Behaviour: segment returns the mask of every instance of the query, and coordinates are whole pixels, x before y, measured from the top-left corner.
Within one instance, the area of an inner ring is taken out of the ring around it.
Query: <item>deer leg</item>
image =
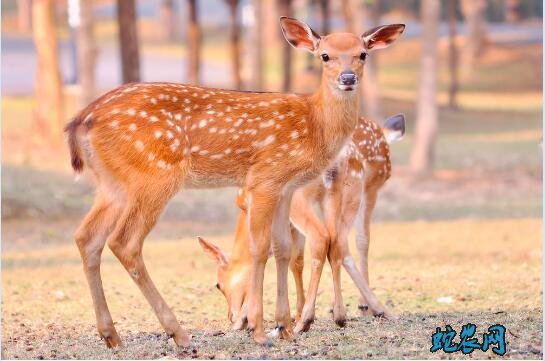
[[[345,227],[343,221],[344,207],[343,200],[343,194],[340,188],[342,185],[346,186],[342,180],[336,179],[324,195],[324,203],[325,223],[331,238],[331,241],[327,256],[332,271],[333,291],[333,302],[332,311],[334,322],[340,327],[344,327],[346,320],[346,309],[343,301],[341,283],[341,272],[342,260],[339,256],[337,243],[339,242],[339,232],[342,232]],[[356,198],[356,195],[351,195],[350,199]]]
[[[295,327],[294,332],[299,333],[308,331],[315,317],[315,304],[320,280],[330,241],[329,234],[320,215],[316,214],[318,210],[312,206],[316,204],[311,200],[305,198],[294,202],[294,206],[291,211],[291,217],[292,221],[302,233],[304,233],[310,243],[311,257],[311,275],[307,294],[300,318]],[[294,196],[299,197],[304,197],[299,192]]]
[[[271,239],[271,228],[274,214],[278,201],[278,197],[271,197],[271,194],[280,194],[269,189],[262,189],[256,188],[248,191],[247,202],[248,208],[250,239],[250,251],[252,258],[250,281],[248,292],[248,309],[247,319],[249,331],[253,333],[253,338],[256,343],[263,345],[271,345],[270,341],[265,334],[263,326],[263,288],[264,272],[270,247]]]
[[[85,218],[75,234],[75,241],[79,249],[82,260],[84,270],[91,293],[95,312],[98,332],[109,348],[117,346],[122,343],[116,331],[105,297],[102,283],[100,270],[101,256],[106,239],[108,235],[113,229],[121,209],[107,200],[99,193],[92,208]]]
[[[173,337],[176,344],[180,346],[188,346],[190,339],[186,332],[182,329],[175,316],[156,288],[147,271],[142,254],[143,241],[156,222],[165,205],[172,193],[166,192],[161,187],[162,191],[158,189],[134,192],[129,198],[125,209],[114,230],[107,240],[109,246],[115,255],[126,269],[149,303],[167,334]],[[143,196],[147,194],[152,194],[153,198]]]
[[[360,256],[360,269],[364,280],[369,284],[368,261],[368,257],[370,238],[370,224],[371,216],[375,206],[378,192],[377,187],[366,187],[357,217],[356,218],[355,226],[356,232],[356,243]],[[359,302],[358,307],[363,314],[371,314],[365,297],[361,296]]]
[[[277,299],[275,320],[277,324],[276,328],[280,337],[287,340],[292,340],[294,337],[291,324],[288,291],[288,274],[291,252],[292,242],[289,215],[292,193],[288,189],[282,196],[278,203],[273,221],[271,234],[272,238],[272,247],[276,262],[277,276]]]
[[[302,275],[304,267],[304,251],[305,239],[303,235],[292,225],[291,227],[293,243],[290,262],[290,269],[293,275],[295,283],[297,296],[296,310],[295,321],[298,321],[301,317],[302,311],[305,301],[303,281]]]

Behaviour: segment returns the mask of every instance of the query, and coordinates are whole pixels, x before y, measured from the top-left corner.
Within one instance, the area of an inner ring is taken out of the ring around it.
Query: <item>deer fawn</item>
[[[291,242],[289,215],[291,198],[295,189],[319,175],[337,155],[354,130],[357,122],[358,97],[356,89],[363,74],[363,65],[369,51],[386,47],[400,36],[404,29],[402,24],[379,26],[359,36],[348,33],[335,33],[321,37],[307,25],[295,19],[283,17],[279,20],[285,37],[292,46],[308,50],[323,61],[322,84],[313,95],[241,92],[170,83],[141,83],[124,85],[105,94],[86,107],[66,126],[73,167],[77,173],[87,168],[94,177],[98,190],[95,203],[76,233],[75,239],[79,248],[94,304],[99,333],[110,347],[120,344],[104,295],[100,273],[100,257],[105,242],[126,269],[147,299],[164,329],[178,345],[188,345],[189,338],[151,280],[142,257],[143,242],[170,198],[184,186],[196,188],[233,186],[245,187],[247,195],[251,261],[248,306],[248,325],[255,341],[261,344],[270,344],[263,327],[263,277],[271,241],[277,265],[277,289],[276,322],[282,338],[293,339],[287,289],[287,275]]]
[[[370,218],[375,205],[378,191],[390,176],[391,167],[388,143],[401,138],[405,131],[405,119],[401,114],[385,120],[383,129],[378,128],[375,124],[361,117],[352,139],[345,151],[331,168],[326,171],[323,180],[319,178],[296,191],[291,207],[290,219],[309,238],[313,264],[311,282],[306,304],[303,287],[302,274],[304,263],[304,238],[296,229],[292,228],[293,243],[290,264],[297,291],[296,332],[307,331],[314,318],[314,308],[321,270],[327,254],[333,271],[334,281],[334,321],[342,327],[346,319],[340,286],[340,264],[344,265],[356,284],[362,295],[359,307],[364,312],[368,310],[367,303],[369,297],[372,302],[372,313],[377,316],[387,316],[368,286],[367,254],[368,254]],[[248,272],[251,262],[249,250],[249,236],[246,229],[247,219],[247,211],[244,192],[240,190],[237,199],[237,204],[241,210],[237,222],[232,253],[229,257],[218,247],[199,237],[199,241],[203,249],[217,264],[217,287],[224,295],[228,304],[228,316],[235,329],[244,328],[244,306],[249,278]],[[362,263],[360,276],[353,264],[347,243],[347,236],[356,216],[359,222],[357,241]],[[316,213],[314,205],[318,200],[320,211]],[[324,202],[327,199],[335,201]]]

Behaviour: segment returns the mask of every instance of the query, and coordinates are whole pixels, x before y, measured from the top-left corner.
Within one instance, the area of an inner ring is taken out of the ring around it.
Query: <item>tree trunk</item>
[[[230,18],[230,41],[232,64],[232,70],[234,86],[238,90],[242,89],[241,68],[240,43],[240,23],[238,15],[238,8],[239,0],[225,0],[228,2]]]
[[[197,0],[188,0],[189,10],[189,17],[187,33],[188,49],[188,82],[194,84],[199,84],[200,80],[200,62],[201,40],[200,27],[198,17]]]
[[[458,81],[458,50],[456,44],[456,21],[457,23],[456,14],[456,0],[448,0],[447,5],[448,26],[449,32],[449,79],[448,104],[450,109],[454,109],[458,108],[457,99],[457,94],[459,86]]]
[[[18,23],[18,27],[21,32],[26,32],[31,30],[31,0],[17,0]]]
[[[254,82],[253,85],[254,90],[262,90],[264,85],[264,78],[263,73],[264,69],[263,48],[263,32],[262,30],[264,25],[263,18],[263,8],[261,0],[253,0],[252,4],[254,12],[254,21],[253,28],[251,33],[253,46],[250,47],[253,52],[252,61],[252,68],[253,72],[252,77]]]
[[[285,41],[283,42],[282,59],[283,76],[282,81],[282,88],[285,93],[291,90],[292,68],[292,57],[291,46]],[[281,16],[285,16],[292,17],[292,11],[291,0],[278,0],[278,4],[279,12]],[[281,39],[284,36],[280,35]]]
[[[161,0],[159,11],[159,23],[158,25],[161,33],[160,34],[161,40],[165,42],[172,41],[176,38],[176,21],[175,17],[174,4],[173,0]]]
[[[330,7],[329,0],[319,0],[320,9],[321,21],[322,26],[321,31],[323,35],[326,35],[330,33],[330,25],[331,21]]]
[[[520,22],[521,18],[521,7],[520,0],[506,0],[504,4],[505,20],[509,23],[516,23]]]
[[[487,5],[485,0],[461,0],[461,9],[466,21],[467,28],[465,49],[464,53],[466,57],[465,60],[465,64],[468,69],[472,68],[476,59],[484,52],[487,42],[486,18],[485,17],[486,5]]]
[[[423,26],[422,45],[422,53],[421,57],[419,89],[417,107],[417,115],[415,133],[415,137],[412,149],[410,163],[412,172],[416,176],[422,176],[429,172],[431,168],[434,155],[434,149],[438,126],[436,94],[437,90],[437,60],[438,26],[440,10],[440,3],[436,0],[423,0],[421,7],[421,17]]]
[[[359,35],[368,30],[379,25],[379,0],[369,1],[347,0],[343,0],[342,5],[342,10],[346,26],[348,31]],[[364,78],[362,82],[362,92],[364,113],[369,118],[376,122],[380,122],[383,118],[380,103],[380,97],[378,83],[377,67],[378,66],[375,53],[369,56],[364,69]],[[354,19],[362,19],[356,22]]]
[[[57,37],[53,15],[53,6],[54,2],[51,0],[33,0],[32,5],[32,22],[34,43],[37,56],[37,68],[35,82],[36,108],[35,111],[34,134],[46,134],[52,142],[58,144],[62,143],[64,120],[62,86],[59,66]]]
[[[81,22],[78,31],[78,59],[79,77],[81,89],[80,104],[84,106],[90,103],[95,97],[95,93],[96,89],[95,84],[95,72],[96,46],[94,34],[93,5],[93,0],[80,0],[80,14]]]
[[[122,82],[124,83],[140,81],[140,65],[137,29],[137,24],[135,0],[117,0],[117,10],[119,29],[119,39],[121,51],[122,69]]]

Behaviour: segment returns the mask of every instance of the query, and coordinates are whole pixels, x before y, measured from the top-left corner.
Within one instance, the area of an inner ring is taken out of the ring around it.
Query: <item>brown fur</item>
[[[350,144],[334,165],[324,172],[323,181],[320,177],[296,191],[291,208],[290,218],[310,241],[312,259],[318,261],[313,264],[308,295],[305,302],[301,276],[303,266],[304,248],[304,240],[294,237],[295,245],[290,262],[297,289],[296,332],[307,331],[314,317],[314,306],[321,269],[327,254],[331,266],[334,271],[335,293],[333,312],[335,322],[343,326],[346,318],[340,290],[339,266],[350,256],[346,242],[347,233],[352,226],[362,197],[376,198],[376,193],[390,176],[391,170],[389,147],[382,130],[372,122],[360,117],[359,122]],[[241,189],[237,198],[237,205],[241,209],[237,223],[232,254],[227,263],[218,263],[218,281],[220,289],[226,298],[229,309],[229,318],[237,329],[244,326],[245,310],[243,306],[245,298],[245,292],[249,279],[247,272],[251,260],[248,252],[249,238],[246,228],[247,217],[244,193]],[[370,312],[375,315],[388,316],[368,286],[367,264],[362,264],[362,275],[356,277],[354,281],[362,293],[362,307],[367,304],[369,298],[372,306]],[[375,202],[367,204],[363,213],[364,221],[371,215]],[[321,218],[314,210],[313,203],[319,204],[328,219]],[[214,247],[215,251],[223,254],[221,250],[204,240],[199,239],[206,252],[206,247]],[[368,247],[361,258],[367,260]],[[207,252],[213,258],[219,258],[212,252]]]
[[[244,186],[248,194],[248,205],[251,264],[247,319],[255,341],[262,344],[269,342],[263,329],[263,281],[265,264],[272,244],[278,271],[276,322],[283,338],[293,339],[287,289],[287,275],[289,264],[291,241],[289,210],[292,194],[300,186],[319,175],[338,154],[357,124],[357,92],[341,89],[337,80],[340,72],[348,68],[361,78],[363,71],[363,61],[349,54],[365,51],[365,42],[354,43],[352,34],[351,42],[358,48],[337,49],[325,40],[319,44],[329,47],[333,59],[342,57],[342,62],[333,60],[325,67],[320,88],[312,95],[241,92],[170,83],[144,83],[124,85],[105,94],[81,111],[76,117],[78,121],[69,127],[69,141],[77,168],[83,164],[95,178],[98,190],[96,203],[76,235],[94,303],[99,332],[110,347],[120,343],[105,300],[100,277],[100,254],[105,242],[129,273],[152,307],[161,324],[178,345],[188,345],[189,338],[154,285],[146,269],[142,254],[143,243],[170,198],[184,186],[193,188],[233,186]],[[402,25],[391,25],[397,29],[396,37],[403,31]],[[306,31],[298,34],[312,36],[312,32]],[[339,43],[347,36],[336,37]],[[382,38],[384,32],[374,35]]]

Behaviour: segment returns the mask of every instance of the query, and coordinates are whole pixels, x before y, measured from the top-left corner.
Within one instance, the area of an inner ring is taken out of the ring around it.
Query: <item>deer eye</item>
[[[368,55],[367,53],[363,52],[360,54],[360,59],[362,60],[366,60],[366,59]]]
[[[220,290],[220,287],[219,283],[215,283],[217,284],[215,285],[218,290]]]
[[[322,54],[321,57],[324,62],[326,62],[330,60],[329,55],[325,54]]]

